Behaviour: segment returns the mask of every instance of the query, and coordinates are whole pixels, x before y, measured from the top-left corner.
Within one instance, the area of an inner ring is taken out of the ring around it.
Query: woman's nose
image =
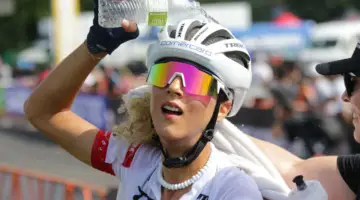
[[[179,77],[177,77],[168,85],[167,89],[167,93],[170,94],[175,94],[177,96],[183,96],[182,85],[182,79]]]

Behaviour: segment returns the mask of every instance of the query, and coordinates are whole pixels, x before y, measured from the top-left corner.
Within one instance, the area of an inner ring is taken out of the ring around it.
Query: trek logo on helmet
[[[241,43],[225,43],[225,47],[228,48],[235,48],[233,47],[238,48],[245,48],[245,46]]]
[[[197,46],[193,44],[182,41],[161,41],[160,44],[160,46],[175,46],[187,49],[190,49],[206,55],[208,56],[212,56],[213,53],[210,51],[204,48]]]
[[[180,28],[178,33],[177,37],[180,37],[182,34],[185,24],[186,23],[183,23]]]

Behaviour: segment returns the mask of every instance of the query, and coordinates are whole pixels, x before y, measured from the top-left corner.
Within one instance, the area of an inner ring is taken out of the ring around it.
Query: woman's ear
[[[232,106],[232,102],[230,101],[226,101],[222,103],[221,104],[219,109],[218,118],[217,116],[217,121],[221,121],[222,120],[226,117],[231,110]]]

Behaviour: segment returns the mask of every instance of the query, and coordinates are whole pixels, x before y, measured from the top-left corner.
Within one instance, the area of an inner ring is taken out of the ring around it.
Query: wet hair
[[[128,100],[124,100],[125,103],[120,109],[121,112],[125,112],[128,119],[119,125],[114,127],[113,132],[118,136],[126,140],[130,143],[141,144],[149,144],[156,145],[155,141],[152,139],[156,132],[152,124],[152,120],[150,110],[150,105],[151,93],[145,93],[144,96],[140,97],[133,98]],[[123,98],[127,98],[126,96]]]

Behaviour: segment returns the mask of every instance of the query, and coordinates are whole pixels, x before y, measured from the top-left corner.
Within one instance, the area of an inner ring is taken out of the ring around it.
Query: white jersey
[[[134,199],[135,195],[139,200],[161,200],[161,185],[157,178],[157,170],[161,170],[160,162],[162,162],[160,149],[147,145],[130,145],[126,142],[120,140],[110,133],[99,132],[98,136],[94,143],[92,155],[92,162],[94,167],[117,176],[121,182],[117,196],[117,200]],[[254,180],[243,171],[231,165],[228,155],[218,150],[212,144],[212,155],[215,161],[201,177],[198,181],[193,184],[189,192],[183,195],[179,200],[219,200],[223,199],[230,200],[234,199],[253,200],[263,200],[261,194]]]

